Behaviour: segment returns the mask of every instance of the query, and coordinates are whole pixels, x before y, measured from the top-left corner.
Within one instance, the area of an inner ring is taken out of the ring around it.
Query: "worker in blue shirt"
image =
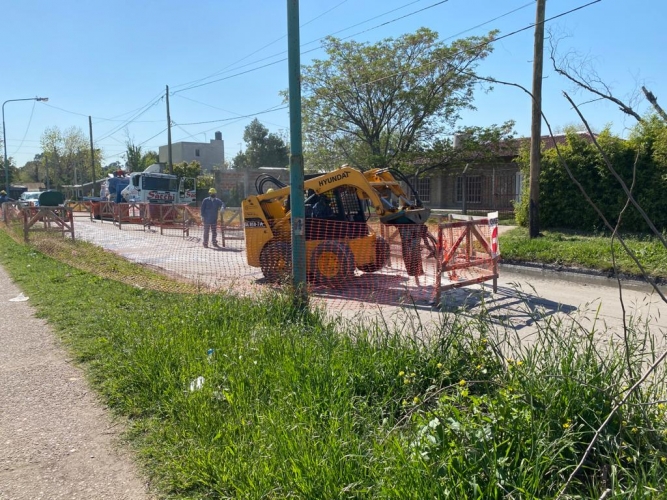
[[[208,248],[209,234],[211,232],[211,239],[213,247],[218,247],[217,238],[217,229],[218,215],[223,207],[223,202],[216,197],[217,192],[215,188],[209,188],[209,196],[203,200],[200,209],[200,213],[204,227],[203,240],[203,247]]]

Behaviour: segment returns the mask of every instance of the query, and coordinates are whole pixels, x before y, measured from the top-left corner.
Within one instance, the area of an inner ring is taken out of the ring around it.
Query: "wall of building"
[[[203,172],[209,172],[215,167],[222,167],[224,164],[224,142],[221,138],[220,140],[210,140],[209,143],[191,142],[178,142],[172,144],[172,161],[174,164],[184,162],[198,161],[201,164]],[[164,163],[168,163],[168,146],[164,145],[159,147],[159,160]]]

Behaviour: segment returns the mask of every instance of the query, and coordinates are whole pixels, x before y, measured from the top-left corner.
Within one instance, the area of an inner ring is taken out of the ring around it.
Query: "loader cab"
[[[343,186],[318,194],[313,192],[306,200],[306,240],[323,240],[331,238],[357,238],[367,236],[370,231],[366,223],[368,217],[366,213],[368,202],[358,197],[356,188],[349,186]]]

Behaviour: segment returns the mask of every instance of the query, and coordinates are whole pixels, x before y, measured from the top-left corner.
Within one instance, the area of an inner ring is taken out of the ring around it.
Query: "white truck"
[[[174,175],[161,173],[162,166],[159,164],[153,164],[147,168],[142,172],[134,172],[129,174],[130,180],[129,185],[121,191],[121,196],[128,202],[144,202],[154,204],[190,204],[196,202],[196,179],[192,178],[181,178],[180,180]]]

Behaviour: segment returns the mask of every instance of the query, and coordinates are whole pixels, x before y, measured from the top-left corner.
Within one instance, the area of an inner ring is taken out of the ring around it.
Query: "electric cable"
[[[20,150],[26,137],[30,127],[34,113],[35,108],[36,104],[37,101],[33,101],[33,104],[28,123],[25,132],[21,141],[18,147],[14,152],[14,154],[9,156],[15,156]],[[6,151],[8,145],[4,145]]]
[[[166,131],[167,131],[168,127],[165,127],[165,128],[156,134],[147,139],[136,146],[142,146],[148,142]]]
[[[226,112],[237,116],[238,117],[242,117],[243,115],[239,113],[235,112],[222,108],[194,99],[178,94],[175,96],[183,99],[218,110]],[[278,124],[267,121],[263,122],[277,127],[284,128],[288,128],[283,124]]]
[[[238,120],[251,117],[286,109],[290,106],[280,104],[266,110],[246,115],[236,117],[205,121],[184,123],[180,125],[194,125],[224,122],[234,120]]]
[[[445,58],[436,60],[417,67],[402,71],[367,82],[361,84],[358,86],[366,86],[416,70],[420,70],[428,67],[440,62],[444,62]],[[495,38],[489,41],[480,43],[475,46],[472,46],[471,49],[481,48],[488,45],[522,32],[534,27],[535,23],[534,23],[509,33]],[[597,3],[601,2],[603,0],[592,0],[592,1],[556,15],[544,20],[543,24]],[[452,54],[446,58],[451,59]],[[453,53],[454,57],[459,54]],[[460,53],[464,51],[459,51]]]
[[[176,88],[200,82],[218,75],[222,73],[229,68],[259,52],[276,43],[286,38],[287,34],[280,37],[256,50],[216,72],[207,76],[188,82],[174,86]],[[338,4],[312,19],[301,25],[300,24],[300,29],[308,25],[332,11],[349,0],[343,0]],[[421,1],[423,0],[416,0]]]
[[[287,57],[244,71],[218,79],[184,88],[175,91],[171,94],[177,94],[185,91],[215,83],[236,77],[286,61]],[[385,22],[362,31],[353,34],[340,39],[345,40],[378,28],[387,25],[415,14],[446,3],[449,0],[442,0],[431,5]],[[532,4],[532,2],[514,9],[492,19],[465,30],[455,35],[451,35],[441,41],[445,41],[472,30],[490,23],[496,20],[507,16]],[[254,64],[283,54],[287,52],[284,51],[253,62],[241,66],[235,69],[237,69]],[[302,47],[324,39],[340,32],[345,31],[349,28],[331,34],[317,39],[302,45]],[[495,39],[492,41],[496,41],[534,26],[534,23],[523,29]],[[304,55],[317,50],[320,50],[321,46],[316,48],[301,52],[300,54]],[[548,19],[551,20],[584,7],[589,4]],[[352,26],[354,27],[369,21],[367,20]],[[387,13],[381,15],[370,19],[375,19],[381,17]],[[392,12],[406,6],[403,6],[388,12]],[[596,0],[595,3],[602,0]],[[412,2],[410,5],[417,2]]]
[[[134,121],[160,102],[164,96],[164,93],[160,93],[159,97],[150,101],[142,108],[138,108],[142,110],[136,114],[132,117],[124,122],[120,125],[112,129],[112,131],[107,133],[94,142],[100,141],[112,136]]]
[[[366,32],[370,31],[424,11],[448,2],[450,0],[440,0],[434,4],[393,19],[362,31],[343,38],[345,40]],[[253,71],[257,70],[286,61],[287,57],[282,59],[239,73],[226,77],[175,90],[173,94],[207,85],[221,81]],[[423,0],[415,0],[415,1],[356,24],[352,26],[317,39],[300,46],[302,47],[320,41],[328,37],[347,30],[396,11]],[[234,69],[239,69],[286,53],[288,51],[283,51],[259,60],[240,66]],[[322,46],[306,51],[300,53],[306,54],[320,49]],[[225,73],[222,71],[217,73],[220,74]]]
[[[70,114],[85,117],[89,117],[89,116],[93,119],[101,121],[109,121],[113,122],[115,121],[119,122],[126,121],[120,119],[99,117],[85,114],[76,112],[46,103],[44,105],[57,110]],[[135,123],[154,123],[163,120],[138,121],[134,120]],[[124,114],[128,114],[133,112],[137,110],[132,111]],[[141,109],[140,107],[136,109]],[[121,114],[117,116],[122,116]]]

